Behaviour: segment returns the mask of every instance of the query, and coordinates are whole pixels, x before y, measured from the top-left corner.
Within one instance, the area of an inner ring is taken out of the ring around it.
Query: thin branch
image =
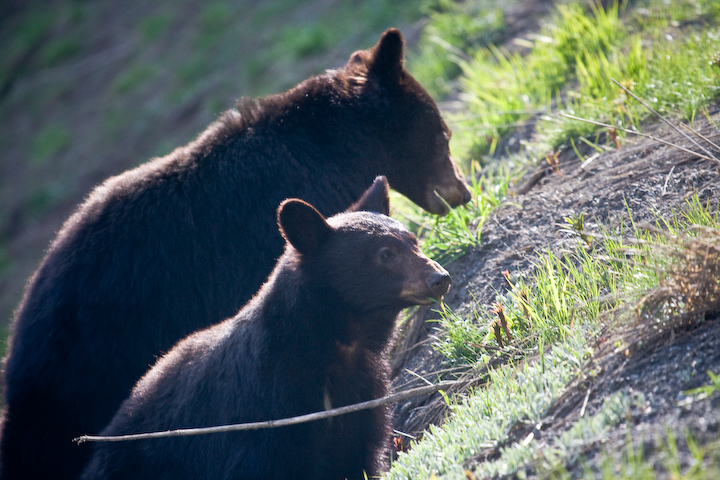
[[[674,170],[676,166],[674,164],[667,176],[662,189],[662,195],[665,195],[669,181]]]
[[[694,129],[688,125],[684,123],[680,123],[680,126],[688,130],[702,139],[708,143],[719,152],[720,152],[720,147],[711,140]]]
[[[703,159],[718,162],[718,160],[713,157],[709,157],[700,153],[690,150],[686,148],[651,135],[636,131],[600,122],[595,121],[560,112],[558,112],[558,115],[571,119],[584,122],[595,125],[618,130],[627,133],[640,136],[654,140],[664,144],[681,150]]]
[[[651,112],[672,128],[698,147],[708,156],[712,158],[716,162],[720,163],[720,161],[710,152],[704,147],[663,116],[644,101],[615,79],[611,78],[612,81],[629,95],[644,106]]]
[[[72,440],[78,444],[88,442],[116,442],[146,439],[196,435],[261,429],[282,427],[324,419],[368,409],[372,409],[381,406],[432,393],[458,385],[468,383],[468,380],[442,382],[434,385],[416,388],[386,396],[381,398],[319,412],[312,413],[284,419],[247,423],[195,428],[180,429],[146,433],[107,436],[91,435],[84,435]]]

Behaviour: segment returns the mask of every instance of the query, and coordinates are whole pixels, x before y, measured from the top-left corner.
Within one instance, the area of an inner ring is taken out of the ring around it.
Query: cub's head
[[[428,93],[404,68],[404,40],[398,29],[388,29],[373,48],[353,53],[341,72],[349,82],[355,83],[364,104],[372,105],[377,110],[375,115],[384,147],[391,159],[391,164],[386,165],[386,174],[391,186],[430,213],[445,214],[449,208],[461,205],[469,201],[471,197],[467,184],[460,175],[449,150],[450,130],[445,123],[435,103]]]
[[[388,182],[384,177],[378,177],[357,203],[345,212],[326,219],[311,205],[301,200],[293,199],[285,200],[278,209],[278,222],[283,236],[299,256],[304,268],[315,284],[356,311],[370,311],[383,308],[398,309],[413,305],[429,304],[440,299],[450,288],[450,275],[437,263],[425,256],[418,247],[417,238],[398,222],[388,217],[389,211]]]

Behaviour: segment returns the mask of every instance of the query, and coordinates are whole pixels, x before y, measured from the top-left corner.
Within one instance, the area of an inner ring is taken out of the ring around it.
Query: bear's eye
[[[395,255],[392,251],[392,250],[386,247],[380,250],[379,257],[382,262],[386,262],[392,259]]]
[[[445,133],[441,134],[443,135],[437,135],[439,136],[435,137],[435,141],[436,147],[442,150],[447,149],[449,144],[449,137],[450,136]]]

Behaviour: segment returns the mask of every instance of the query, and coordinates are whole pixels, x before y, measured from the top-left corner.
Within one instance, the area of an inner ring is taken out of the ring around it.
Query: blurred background
[[[7,0],[0,3],[0,252],[0,339],[4,336],[27,279],[39,263],[54,234],[92,188],[107,178],[189,142],[241,96],[260,96],[283,91],[309,76],[344,64],[352,51],[371,47],[387,27],[398,27],[404,32],[411,52],[422,30],[424,14],[430,8],[428,0],[385,1],[293,0],[252,1],[248,0],[97,1],[77,0],[35,1]]]

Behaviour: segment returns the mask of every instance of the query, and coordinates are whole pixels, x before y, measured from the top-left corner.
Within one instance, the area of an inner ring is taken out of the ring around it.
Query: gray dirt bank
[[[696,191],[702,203],[709,202],[716,210],[720,203],[718,165],[650,139],[628,138],[620,149],[604,153],[583,167],[571,148],[565,149],[560,158],[560,175],[547,171],[524,193],[509,198],[506,204],[497,209],[483,227],[480,245],[447,267],[453,277],[453,287],[444,302],[460,316],[470,316],[477,305],[488,305],[496,300],[496,292],[506,292],[507,284],[501,272],[530,274],[537,256],[548,249],[556,253],[571,249],[576,241],[560,230],[564,217],[585,213],[587,231],[597,231],[597,225],[613,226],[628,220],[627,204],[636,223],[651,222],[658,216],[665,218],[686,204],[686,198]],[[704,323],[669,333],[649,349],[639,350],[626,358],[607,360],[603,374],[596,379],[587,403],[587,413],[593,413],[609,395],[619,390],[643,394],[647,403],[643,409],[635,408],[630,419],[617,427],[618,431],[606,440],[619,446],[625,441],[627,430],[635,443],[645,443],[648,454],[652,454],[659,434],[670,428],[680,439],[685,428],[696,434],[700,441],[717,440],[720,421],[720,399],[717,393],[709,398],[683,406],[678,404],[682,391],[710,383],[707,371],[720,372],[720,323],[717,315],[708,315]],[[443,335],[431,320],[439,317],[433,310],[419,312],[408,322],[396,347],[393,385],[396,390],[422,385],[416,373],[432,381],[453,378],[452,368],[432,347],[432,335]],[[395,405],[394,429],[417,436],[431,423],[441,423],[447,409],[439,394]],[[546,441],[561,432],[566,419],[577,416],[582,405],[556,405],[550,410],[563,413],[555,419],[548,419]],[[667,127],[656,125],[645,132],[691,149],[691,143]],[[718,129],[704,118],[694,126],[709,138],[718,138]],[[518,431],[504,443],[510,446],[516,438],[523,439],[527,432]],[[716,105],[710,112],[715,123],[720,116]],[[690,462],[689,452],[685,451],[680,460]],[[583,390],[587,385],[569,387]],[[583,152],[587,158],[594,152]]]

